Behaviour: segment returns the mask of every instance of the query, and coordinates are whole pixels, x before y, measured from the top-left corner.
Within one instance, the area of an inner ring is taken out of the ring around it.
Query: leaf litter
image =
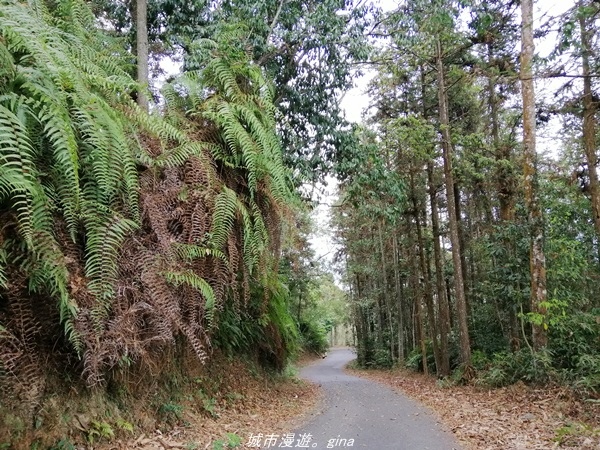
[[[260,433],[282,435],[296,428],[314,409],[321,402],[321,394],[317,386],[294,377],[267,377],[263,374],[259,375],[248,370],[245,365],[233,363],[225,377],[221,394],[215,402],[210,414],[200,404],[196,409],[191,405],[186,405],[179,424],[171,427],[158,426],[155,430],[137,434],[136,438],[124,439],[117,439],[99,446],[77,447],[78,450],[162,450],[181,449],[192,450],[226,448],[229,441],[243,449],[250,436]]]
[[[351,369],[353,374],[385,384],[430,408],[444,425],[453,432],[466,450],[538,450],[559,449],[600,450],[600,404],[579,400],[568,388],[555,386],[533,387],[520,382],[512,386],[500,388],[489,388],[473,385],[458,386],[441,383],[433,377],[406,370],[361,370]]]
[[[433,377],[406,370],[363,370],[349,369],[353,374],[387,385],[430,408],[437,416],[442,424],[453,432],[465,450],[546,450],[551,449],[574,450],[600,450],[600,408],[598,404],[582,402],[566,387],[531,387],[521,383],[501,388],[487,388],[473,385],[459,386],[441,383]],[[268,379],[251,375],[241,365],[232,370],[235,375],[228,378],[230,391],[237,393],[233,403],[216,405],[217,414],[207,416],[197,411],[184,411],[185,425],[178,425],[166,431],[157,430],[140,434],[135,439],[119,440],[99,446],[78,448],[90,450],[123,450],[128,449],[151,450],[228,448],[218,447],[218,443],[226,443],[228,436],[239,436],[242,449],[251,434],[282,434],[294,429],[315,409],[323,397],[317,386],[294,378]]]

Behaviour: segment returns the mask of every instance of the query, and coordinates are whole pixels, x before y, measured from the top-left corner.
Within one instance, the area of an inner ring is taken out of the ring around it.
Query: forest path
[[[325,359],[305,367],[301,371],[300,376],[310,381],[320,384],[325,392],[324,405],[309,422],[295,432],[297,448],[300,440],[304,435],[306,448],[358,448],[374,450],[443,450],[460,449],[459,445],[450,432],[444,431],[429,410],[410,399],[386,387],[375,382],[347,374],[344,370],[345,365],[356,357],[350,349],[333,349]],[[306,439],[310,433],[310,442]]]

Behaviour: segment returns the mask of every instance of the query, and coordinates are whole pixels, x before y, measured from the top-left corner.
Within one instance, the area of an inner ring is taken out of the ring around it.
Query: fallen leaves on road
[[[353,374],[383,383],[426,405],[436,413],[446,427],[452,430],[466,449],[481,450],[510,450],[565,449],[600,450],[600,406],[596,404],[586,404],[575,399],[568,389],[559,387],[533,388],[520,383],[509,387],[492,389],[475,386],[442,386],[433,378],[405,370],[382,371],[378,370],[352,370]]]

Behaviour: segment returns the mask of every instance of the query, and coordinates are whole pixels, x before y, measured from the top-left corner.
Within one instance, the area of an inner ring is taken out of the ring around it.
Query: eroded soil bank
[[[79,391],[74,387],[69,393],[57,390],[46,396],[37,414],[40,419],[37,427],[26,428],[24,423],[11,419],[10,411],[0,417],[0,450],[115,450],[214,449],[244,447],[252,434],[281,434],[297,427],[304,416],[319,403],[320,395],[318,387],[295,376],[293,368],[282,375],[263,370],[257,363],[236,359],[217,358],[208,366],[187,369],[184,374],[166,370],[156,376],[154,383],[121,383],[122,391],[118,395],[107,390],[95,393]],[[296,365],[305,364],[315,358],[307,357]]]
[[[282,435],[297,427],[320,402],[321,396],[318,387],[289,374],[276,377],[271,377],[249,370],[247,366],[233,363],[223,377],[228,381],[222,385],[222,393],[210,399],[187,398],[192,401],[187,403],[181,414],[181,419],[173,428],[163,431],[159,428],[141,433],[137,431],[135,438],[119,439],[95,448],[101,450],[127,450],[131,449],[152,450],[184,449],[188,450],[205,449],[245,448],[253,435]],[[301,365],[308,364],[317,357],[307,356],[297,364]]]

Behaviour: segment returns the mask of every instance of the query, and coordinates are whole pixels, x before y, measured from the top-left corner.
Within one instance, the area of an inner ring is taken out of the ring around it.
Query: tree
[[[198,44],[202,39],[209,39],[238,30],[236,41],[231,43],[249,50],[251,61],[262,67],[275,84],[274,102],[279,110],[278,130],[285,152],[286,162],[294,167],[294,177],[298,184],[321,180],[346,150],[354,144],[352,128],[343,117],[339,102],[342,93],[351,86],[357,63],[367,60],[369,49],[365,39],[371,24],[376,18],[377,11],[364,1],[342,2],[338,0],[292,0],[242,1],[224,0],[214,3],[201,0],[182,3],[171,0],[149,0],[148,5],[149,38],[157,60],[162,54],[181,54],[185,71],[199,70],[205,63],[206,52],[199,51]],[[96,7],[119,33],[130,37],[132,31],[130,14],[121,1],[95,0]]]
[[[455,285],[456,297],[456,304],[459,323],[460,349],[462,363],[468,367],[471,362],[471,351],[467,319],[467,309],[464,285],[463,266],[461,262],[461,243],[459,235],[459,220],[456,208],[455,187],[452,163],[452,143],[448,113],[442,47],[439,38],[436,42],[436,65],[438,85],[439,118],[441,131],[444,166],[444,173],[448,203],[449,222]]]
[[[546,346],[547,340],[546,325],[544,321],[545,309],[544,304],[547,298],[545,256],[543,247],[544,243],[544,233],[542,212],[539,203],[537,169],[535,100],[533,70],[534,41],[533,36],[533,0],[523,0],[521,4],[522,13],[521,38],[521,56],[520,77],[522,89],[523,113],[524,191],[531,236],[530,251],[531,292],[531,311],[539,317],[534,321],[532,338],[534,350],[538,350]]]
[[[589,192],[591,200],[594,224],[599,237],[600,235],[600,187],[597,170],[598,157],[596,151],[596,121],[595,116],[598,108],[597,101],[593,99],[590,63],[592,52],[592,43],[594,36],[596,30],[591,26],[591,18],[595,16],[598,12],[598,8],[597,4],[593,2],[587,6],[582,0],[577,4],[579,11],[579,24],[581,36],[581,62],[583,81],[583,95],[582,99],[583,107],[583,145],[587,163],[589,182]]]
[[[569,379],[595,365],[597,352],[587,346],[592,314],[597,313],[597,238],[593,219],[587,158],[580,132],[584,112],[595,123],[595,104],[590,105],[576,89],[572,98],[563,98],[554,105],[534,104],[531,21],[519,25],[515,2],[430,3],[413,0],[385,16],[377,32],[391,40],[376,56],[378,72],[369,88],[373,96],[371,128],[361,131],[362,154],[352,154],[339,165],[343,198],[337,218],[357,335],[359,363],[367,366],[389,364],[396,354],[414,369],[444,374],[468,360],[468,353],[474,353],[471,362],[480,374],[495,365],[489,376],[503,372],[503,381],[528,378],[543,382],[556,370]],[[576,48],[577,52],[559,53],[561,66],[541,75],[568,78],[561,92],[575,88],[578,79],[592,82],[585,90],[595,102],[593,68],[596,64],[596,7],[569,10],[566,16],[550,18],[561,27],[559,48]],[[561,133],[561,158],[536,155],[535,131],[549,120],[550,111],[560,115],[565,125]],[[368,205],[377,205],[383,212],[388,208],[387,189],[374,181],[391,170],[403,184],[406,198],[392,220],[380,220]],[[584,63],[576,31],[590,29],[589,77],[563,72],[564,68],[579,68]],[[515,49],[520,30],[524,34],[520,71]],[[586,356],[565,344],[574,335]],[[469,30],[456,24],[470,14]],[[521,82],[523,89],[523,106],[515,95]],[[520,342],[532,343],[532,348],[521,349]],[[581,27],[580,12],[589,20]],[[517,135],[522,130],[524,134],[521,146]],[[550,255],[545,273],[544,255]]]
[[[147,15],[147,0],[135,0],[135,11],[136,49],[137,59],[136,63],[137,69],[137,80],[140,86],[137,99],[139,107],[148,112],[148,99],[146,93],[149,84],[148,65],[149,61],[148,56],[149,49],[148,44]]]

